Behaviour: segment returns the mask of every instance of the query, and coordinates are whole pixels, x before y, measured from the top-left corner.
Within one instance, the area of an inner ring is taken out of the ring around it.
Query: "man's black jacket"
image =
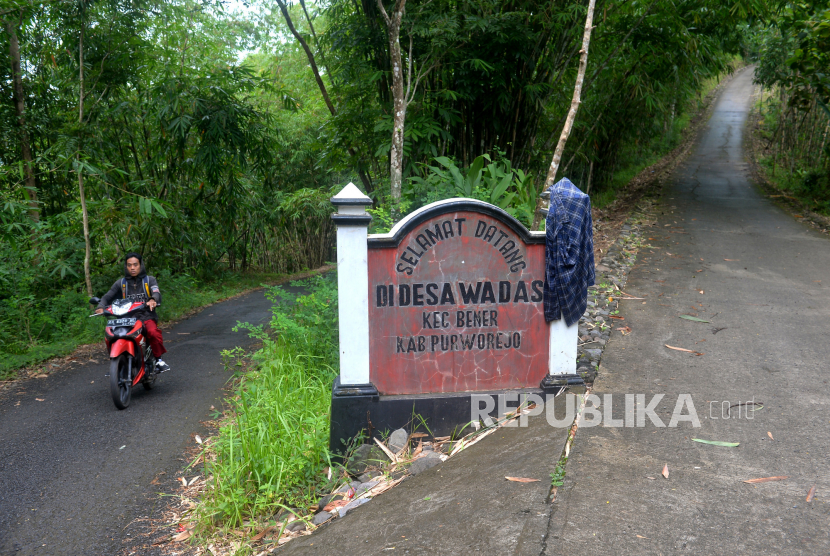
[[[97,307],[104,308],[112,303],[113,299],[126,298],[142,302],[146,302],[152,297],[159,305],[161,302],[161,297],[159,288],[155,277],[147,275],[142,261],[139,273],[136,277],[130,276],[126,269],[126,262],[125,265],[125,273],[124,278],[118,279],[103,297]],[[158,321],[157,312],[148,309],[135,316],[141,320],[151,320]]]

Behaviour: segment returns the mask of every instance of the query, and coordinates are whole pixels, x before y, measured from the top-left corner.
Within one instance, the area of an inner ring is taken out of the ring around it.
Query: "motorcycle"
[[[130,405],[132,389],[140,383],[148,391],[154,388],[158,375],[155,369],[156,363],[144,330],[144,323],[135,316],[146,307],[146,302],[138,302],[128,299],[117,299],[104,309],[103,313],[89,316],[108,316],[105,332],[106,345],[111,360],[109,376],[110,392],[115,406],[121,411]],[[95,306],[100,302],[100,298],[94,296],[89,302]]]

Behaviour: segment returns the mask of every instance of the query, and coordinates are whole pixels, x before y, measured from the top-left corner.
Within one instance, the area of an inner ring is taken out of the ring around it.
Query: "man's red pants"
[[[159,359],[167,351],[163,344],[163,338],[161,330],[157,326],[156,322],[152,320],[145,320],[144,326],[149,343],[153,354],[156,359]]]

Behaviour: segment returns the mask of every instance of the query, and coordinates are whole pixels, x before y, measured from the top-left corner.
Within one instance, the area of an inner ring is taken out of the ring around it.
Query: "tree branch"
[[[331,114],[336,116],[336,110],[330,99],[325,85],[321,77],[315,61],[314,55],[311,51],[307,43],[298,32],[295,27],[291,18],[284,0],[276,0],[291,32],[305,51],[319,88],[326,104]]]

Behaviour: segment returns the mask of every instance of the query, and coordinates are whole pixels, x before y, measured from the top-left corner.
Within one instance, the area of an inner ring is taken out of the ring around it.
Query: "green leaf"
[[[679,318],[680,318],[692,321],[704,323],[708,323],[711,321],[709,321],[688,315],[680,315]]]
[[[503,195],[512,182],[513,174],[507,174],[496,187],[492,190],[491,195],[491,203],[497,204],[498,199]]]
[[[692,440],[700,443],[719,446],[730,447],[735,447],[739,446],[740,442],[734,442],[718,441],[693,438]]]
[[[167,218],[167,214],[165,210],[162,206],[161,204],[154,200],[149,200],[153,207],[163,218]]]

